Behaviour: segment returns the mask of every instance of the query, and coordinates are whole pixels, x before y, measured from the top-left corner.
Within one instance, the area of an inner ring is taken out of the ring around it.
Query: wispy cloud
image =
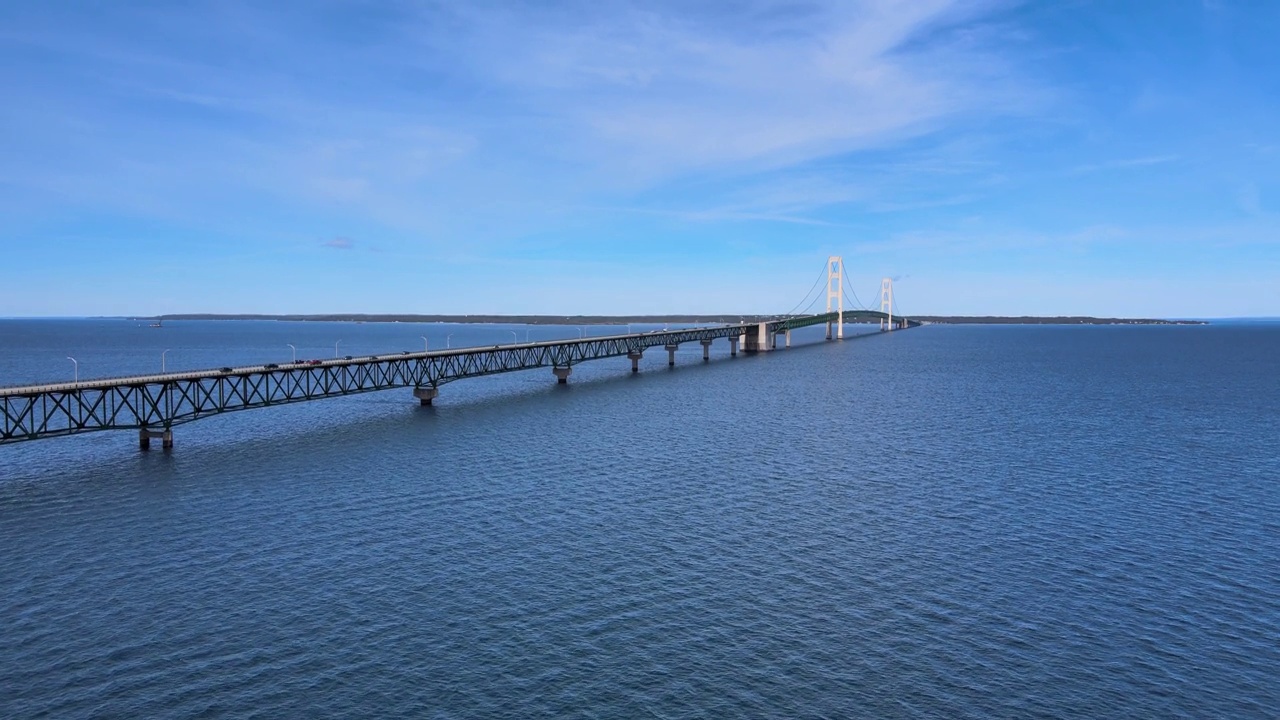
[[[334,249],[349,250],[354,248],[355,244],[350,238],[344,237],[335,237],[320,244],[322,247]]]
[[[468,31],[454,40],[470,47],[463,55],[521,103],[554,114],[570,132],[570,147],[643,179],[715,166],[776,167],[884,143],[928,131],[944,119],[966,111],[1008,111],[1032,98],[1009,68],[972,42],[924,41],[933,31],[981,12],[985,4],[930,0],[910,3],[857,2],[792,5],[753,3],[719,13],[668,5],[663,13],[631,4],[609,4],[607,14],[582,7],[582,21],[565,23],[563,13],[525,10],[463,12]]]
[[[174,211],[203,218],[208,190],[270,197],[305,208],[319,205],[425,238],[503,233],[553,218],[559,207],[626,196],[683,176],[745,176],[868,148],[885,147],[934,130],[957,116],[1022,112],[1041,96],[985,43],[980,18],[997,3],[948,0],[786,3],[755,0],[731,7],[576,2],[555,6],[431,3],[400,6],[362,15],[357,33],[342,7],[324,7],[306,21],[330,28],[324,33],[298,33],[298,17],[284,8],[229,1],[170,12],[126,7],[108,16],[12,36],[47,53],[86,61],[77,76],[17,83],[14,97],[28,106],[58,108],[53,116],[94,118],[79,130],[44,138],[18,169],[79,202],[96,203],[103,177],[125,178],[115,186],[134,188],[140,213],[149,196],[164,195]],[[785,209],[740,208],[737,216],[810,221]],[[138,171],[139,164],[158,168],[150,177]],[[965,34],[946,32],[963,23]]]
[[[1258,216],[1263,214],[1263,210],[1260,190],[1256,184],[1250,183],[1241,187],[1237,194],[1237,203],[1241,210],[1250,215]]]
[[[1080,165],[1071,168],[1070,174],[1083,174],[1107,170],[1139,168],[1176,162],[1182,159],[1177,155],[1155,155],[1113,160],[1096,163]]]

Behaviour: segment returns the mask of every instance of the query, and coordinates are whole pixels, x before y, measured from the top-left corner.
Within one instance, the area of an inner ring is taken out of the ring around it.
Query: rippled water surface
[[[434,408],[420,408],[405,390],[224,415],[179,427],[174,453],[138,453],[135,434],[118,432],[0,446],[0,717],[946,717],[1277,717],[1280,709],[1280,324],[1203,327],[930,327],[830,344],[812,329],[791,350],[730,359],[722,344],[704,366],[698,345],[683,347],[675,370],[654,350],[634,377],[625,358],[583,364],[561,388],[546,369],[449,384]],[[307,357],[385,351],[444,345],[508,343],[527,328],[191,322],[153,330],[122,321],[0,321],[0,384],[66,379],[76,355],[83,376],[157,370],[164,349],[169,370],[288,358],[290,341]],[[577,337],[577,328],[532,328],[533,337]]]

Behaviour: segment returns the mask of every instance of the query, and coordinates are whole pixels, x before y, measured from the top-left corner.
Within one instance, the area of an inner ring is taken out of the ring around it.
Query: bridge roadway
[[[151,438],[160,438],[165,449],[173,447],[172,427],[214,414],[409,386],[423,405],[430,405],[442,384],[464,378],[550,366],[561,384],[567,381],[574,363],[622,355],[631,359],[634,373],[645,349],[661,346],[669,352],[669,365],[674,365],[676,348],[683,343],[700,342],[705,362],[713,340],[727,337],[736,356],[740,340],[745,352],[769,350],[783,334],[790,345],[790,330],[827,323],[829,340],[836,313],[787,317],[764,322],[481,347],[469,347],[439,351],[403,352],[318,361],[261,365],[87,380],[79,382],[0,388],[0,444],[112,429],[138,429],[140,448],[149,450]],[[874,320],[885,317],[878,312],[845,312],[845,321]],[[895,327],[914,327],[917,323],[895,318]]]

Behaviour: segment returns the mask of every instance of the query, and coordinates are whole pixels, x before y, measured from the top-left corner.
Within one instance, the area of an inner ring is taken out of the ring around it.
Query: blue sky
[[[876,294],[881,276],[895,277],[900,310],[909,314],[1076,314],[1187,317],[1280,315],[1280,17],[1280,3],[1185,0],[728,2],[235,2],[6,2],[0,9],[0,316],[145,314],[167,312],[342,312],[503,313],[786,312],[802,298],[830,255],[841,255],[863,301]]]

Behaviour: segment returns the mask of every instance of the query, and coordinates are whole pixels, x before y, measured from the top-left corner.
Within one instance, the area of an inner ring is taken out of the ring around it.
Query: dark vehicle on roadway
[[[279,365],[275,363],[269,363],[265,365],[264,366],[265,369],[276,369],[280,366]]]

